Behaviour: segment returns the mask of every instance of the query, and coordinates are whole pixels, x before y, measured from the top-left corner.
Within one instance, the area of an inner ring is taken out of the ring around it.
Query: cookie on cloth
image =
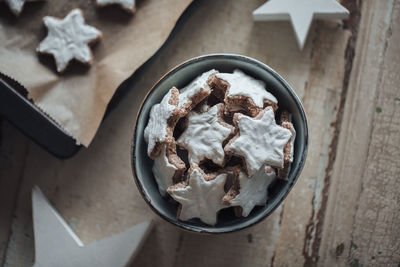
[[[223,146],[223,142],[229,138],[234,133],[234,127],[224,122],[222,118],[222,114],[224,109],[224,104],[220,103],[210,108],[204,113],[198,113],[192,110],[187,117],[188,118],[187,127],[177,140],[179,146],[188,150],[188,158],[190,163],[200,164],[203,160],[208,159],[212,160],[216,164],[223,166],[226,160]]]
[[[210,76],[218,71],[212,69],[200,75],[193,80],[190,84],[183,88],[179,92],[180,94],[178,107],[182,109],[182,116],[184,116],[211,93],[211,90],[207,82]]]
[[[163,144],[159,155],[155,158],[152,170],[156,181],[157,182],[159,191],[162,196],[166,196],[166,190],[172,185],[182,181],[183,175],[186,169],[185,163],[180,159],[176,153],[176,146],[175,142],[172,142],[168,144]]]
[[[276,177],[274,169],[268,166],[263,166],[254,176],[250,177],[247,176],[246,173],[239,169],[235,170],[235,177],[233,185],[223,199],[223,204],[233,206],[234,208],[235,215],[247,217],[255,206],[263,206],[266,204],[268,195],[268,189],[269,185],[273,182]]]
[[[177,216],[179,220],[185,221],[194,218],[198,218],[203,222],[210,225],[215,225],[217,222],[217,215],[220,210],[228,206],[222,204],[222,199],[225,194],[224,187],[227,175],[226,173],[218,174],[205,174],[204,171],[195,164],[192,165],[188,172],[188,177],[187,181],[169,187],[167,191],[173,199],[180,203]]]
[[[263,110],[254,118],[239,113],[235,113],[233,121],[238,129],[237,135],[232,138],[224,148],[225,152],[229,155],[235,155],[243,157],[245,163],[248,176],[252,176],[264,165],[275,167],[283,168],[284,162],[284,148],[293,134],[289,130],[276,124],[274,110],[270,107],[268,107]]]
[[[58,72],[63,72],[71,60],[75,59],[87,65],[91,65],[93,61],[92,53],[88,45],[99,40],[103,34],[94,27],[85,24],[85,22],[82,11],[79,9],[73,9],[65,18],[61,19],[49,16],[45,16],[43,19],[44,23],[48,30],[48,34],[44,40],[39,45],[36,52],[54,55],[53,56],[55,60]]]
[[[177,88],[173,87],[168,92],[163,98],[159,104],[155,104],[151,109],[148,123],[144,131],[144,138],[148,145],[148,149],[147,152],[149,157],[153,159],[159,154],[163,143],[169,143],[173,142],[173,133],[175,125],[179,118],[180,110],[177,106],[179,101],[179,92]]]
[[[135,0],[96,0],[96,4],[99,6],[115,5],[119,5],[120,6],[125,10],[131,13],[133,13],[136,11]]]
[[[215,79],[210,81],[213,91],[225,91],[225,96],[224,101],[226,105],[227,111],[233,113],[242,110],[251,116],[254,117],[267,106],[271,106],[275,110],[277,110],[277,100],[271,93],[266,90],[266,86],[263,81],[257,80],[238,69],[234,69],[233,73],[219,73],[215,74],[215,77],[223,81],[215,81]]]
[[[294,150],[294,144],[296,136],[296,132],[292,123],[292,115],[287,111],[283,111],[280,117],[281,126],[291,131],[292,135],[292,136],[287,144],[285,145],[284,150],[284,167],[279,169],[278,170],[278,177],[282,179],[287,179],[287,177],[290,171],[290,167],[292,162],[293,162]]]

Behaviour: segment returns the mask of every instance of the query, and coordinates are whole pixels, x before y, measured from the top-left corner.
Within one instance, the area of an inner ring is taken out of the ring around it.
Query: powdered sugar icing
[[[166,140],[167,132],[167,121],[171,116],[176,107],[176,106],[169,104],[170,99],[172,94],[172,89],[171,88],[167,94],[164,97],[160,103],[155,105],[151,108],[149,121],[144,131],[144,136],[145,140],[148,144],[148,152],[149,157],[157,142],[163,142]]]
[[[101,37],[101,32],[95,28],[86,24],[85,23],[82,13],[79,9],[73,9],[63,20],[48,16],[44,17],[44,23],[48,30],[48,36],[42,41],[37,49],[38,52],[52,54],[55,59],[57,67],[57,71],[60,72],[64,70],[68,64],[70,60],[75,59],[84,63],[88,63],[92,61],[92,54],[88,45],[91,42]]]
[[[203,90],[211,90],[207,84],[208,83],[206,83],[211,74],[218,72],[214,69],[213,69],[206,72],[205,72],[197,77],[188,85],[180,90],[180,94],[178,107],[180,108],[184,106],[188,101],[200,91]]]
[[[236,96],[244,96],[248,97],[253,101],[255,105],[262,108],[264,105],[264,100],[268,100],[274,103],[278,103],[277,99],[270,93],[266,89],[264,81],[257,80],[252,77],[247,75],[240,70],[236,69],[231,73],[217,73],[215,76],[229,83],[230,86],[227,93],[227,97]]]
[[[256,205],[261,206],[265,205],[267,200],[267,191],[268,187],[276,177],[275,171],[269,166],[266,166],[261,168],[253,177],[249,178],[244,172],[240,172],[238,177],[240,186],[239,194],[234,197],[229,203],[233,206],[241,206],[243,210],[242,212],[242,216],[247,217],[251,211]]]
[[[232,129],[225,127],[219,122],[218,109],[222,107],[223,104],[216,104],[207,111],[203,113],[191,112],[188,115],[188,127],[182,134],[177,141],[178,145],[182,146],[188,150],[189,155],[188,155],[190,163],[198,163],[206,158],[211,160],[215,163],[221,165],[223,163],[225,154],[222,145],[223,141],[232,133]]]
[[[284,147],[292,135],[289,130],[276,124],[273,109],[268,108],[263,110],[261,119],[252,118],[242,114],[239,114],[238,121],[238,125],[240,136],[231,143],[230,149],[234,152],[244,157],[246,162],[246,165],[249,176],[251,176],[258,171],[261,166],[266,165],[270,165],[276,167],[283,167],[284,159]]]
[[[189,178],[189,184],[185,187],[170,187],[167,192],[178,202],[182,205],[179,220],[188,220],[194,218],[198,218],[206,224],[215,225],[217,221],[217,212],[222,209],[228,207],[222,204],[222,197],[225,195],[224,186],[227,174],[220,174],[215,179],[208,181],[205,180],[200,170],[194,169]]]
[[[165,196],[167,188],[173,184],[173,178],[178,168],[169,162],[166,153],[166,147],[164,144],[160,154],[154,159],[154,162],[152,170],[157,183],[159,191],[162,196]]]

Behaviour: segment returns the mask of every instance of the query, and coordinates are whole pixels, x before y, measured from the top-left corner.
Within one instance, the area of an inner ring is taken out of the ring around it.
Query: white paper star
[[[21,13],[22,10],[26,0],[5,0],[5,1],[8,5],[11,11],[17,16]]]
[[[237,138],[234,137],[230,143],[224,149],[229,150],[245,158],[247,171],[249,176],[253,175],[259,170],[261,166],[266,165],[282,168],[284,163],[284,147],[292,135],[289,130],[276,124],[273,110],[269,107],[259,113],[258,117],[252,118],[242,114],[238,114],[238,122],[239,134]]]
[[[349,11],[341,5],[335,0],[270,0],[257,9],[253,11],[254,20],[259,21],[271,21],[290,20],[293,26],[300,49],[303,49],[310,26],[313,19],[347,19],[349,15]]]
[[[188,150],[189,163],[199,163],[206,158],[211,160],[215,163],[221,165],[223,164],[225,154],[222,145],[223,141],[233,132],[233,128],[226,124],[222,124],[218,114],[223,111],[223,104],[217,104],[204,113],[190,112],[188,116],[188,125],[186,130],[182,134],[177,141],[178,144]]]
[[[179,217],[180,220],[188,220],[194,218],[198,218],[206,224],[215,225],[217,221],[217,212],[226,206],[222,204],[222,199],[225,194],[224,186],[227,174],[221,174],[209,181],[204,178],[204,174],[196,168],[189,174],[189,184],[185,186],[182,184],[172,186],[168,189],[168,193],[178,202],[182,205]]]
[[[35,242],[35,267],[51,267],[55,266],[62,267],[85,267],[89,266],[104,267],[112,266],[119,267],[125,266],[131,262],[133,255],[137,252],[150,231],[152,225],[150,221],[135,226],[121,233],[115,235],[103,240],[97,241],[85,246],[68,225],[49,203],[38,187],[34,187],[32,193],[34,234]]]
[[[63,19],[48,16],[44,17],[44,23],[48,30],[48,36],[42,41],[37,49],[38,52],[43,53],[51,54],[54,56],[56,63],[58,72],[64,71],[70,60],[75,59],[84,63],[91,64],[92,60],[93,60],[91,51],[88,45],[102,36],[101,32],[95,28],[86,24],[85,23],[81,10],[77,9],[74,9]]]
[[[251,211],[256,205],[261,206],[265,205],[267,200],[267,191],[268,187],[276,177],[275,171],[271,167],[267,166],[260,169],[253,177],[249,178],[244,172],[240,172],[238,177],[240,186],[239,194],[230,201],[231,206],[241,206],[243,209],[242,216],[247,217]]]

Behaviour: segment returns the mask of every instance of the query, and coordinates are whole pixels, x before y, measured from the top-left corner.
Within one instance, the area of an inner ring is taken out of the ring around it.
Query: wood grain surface
[[[107,237],[148,219],[155,220],[155,227],[133,266],[396,266],[400,263],[400,105],[400,0],[388,0],[342,1],[351,11],[350,22],[332,21],[316,21],[312,27],[304,50],[299,52],[291,25],[287,22],[252,22],[251,12],[265,1],[260,0],[242,1],[203,0],[192,3],[169,42],[127,84],[131,89],[115,110],[105,119],[90,147],[81,151],[72,159],[60,160],[53,157],[23,136],[4,120],[1,127],[0,168],[0,261],[6,266],[29,266],[34,259],[30,193],[33,185],[38,185],[85,244]],[[172,67],[189,58],[215,52],[237,53],[253,57],[270,65],[288,81],[302,100],[308,117],[310,136],[307,163],[296,185],[282,205],[269,217],[255,226],[240,232],[218,236],[203,236],[182,231],[158,218],[145,203],[134,184],[130,167],[129,147],[138,106],[153,83]]]

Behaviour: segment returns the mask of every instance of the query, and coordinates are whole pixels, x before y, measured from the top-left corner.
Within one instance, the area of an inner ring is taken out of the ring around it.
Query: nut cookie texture
[[[222,204],[222,199],[225,194],[224,185],[226,180],[227,174],[220,174],[210,181],[205,179],[206,174],[195,165],[189,170],[188,179],[188,183],[185,182],[177,184],[168,188],[168,192],[181,206],[178,212],[178,218],[185,221],[194,218],[198,218],[205,223],[211,225],[215,225],[217,221],[217,214],[219,210],[228,207]]]
[[[168,92],[163,98],[159,104],[154,105],[151,109],[148,123],[144,131],[144,136],[145,140],[148,144],[148,148],[147,152],[150,158],[154,159],[159,153],[161,148],[161,144],[167,142],[172,142],[172,137],[173,129],[178,119],[179,109],[177,108],[177,104],[179,100],[179,94],[178,89],[172,87]]]
[[[223,103],[212,106],[207,112],[199,113],[193,111],[188,114],[188,125],[186,130],[182,134],[177,141],[178,145],[188,150],[189,156],[189,162],[198,164],[206,158],[221,166],[224,164],[225,156],[224,150],[222,144],[233,132],[234,128],[232,126],[227,124],[222,121],[221,115],[223,111]]]
[[[44,17],[43,21],[48,30],[48,34],[44,40],[39,45],[37,49],[38,53],[52,54],[55,60],[58,72],[63,72],[71,60],[75,59],[90,66],[93,60],[92,53],[89,47],[89,44],[100,39],[102,35],[102,33],[94,27],[90,26],[86,24],[81,10],[79,9],[73,9],[64,19],[60,19],[49,16]]]
[[[96,0],[97,5],[102,6],[116,4],[120,6],[124,9],[132,13],[135,12],[136,7],[135,4],[135,0]]]
[[[273,109],[268,107],[256,116],[258,117],[253,118],[239,113],[235,114],[234,121],[236,120],[239,133],[233,138],[229,142],[225,147],[225,152],[229,154],[235,154],[244,158],[246,164],[247,174],[250,176],[254,175],[263,165],[267,165],[275,167],[283,168],[284,162],[284,148],[292,135],[289,130],[276,124]]]

